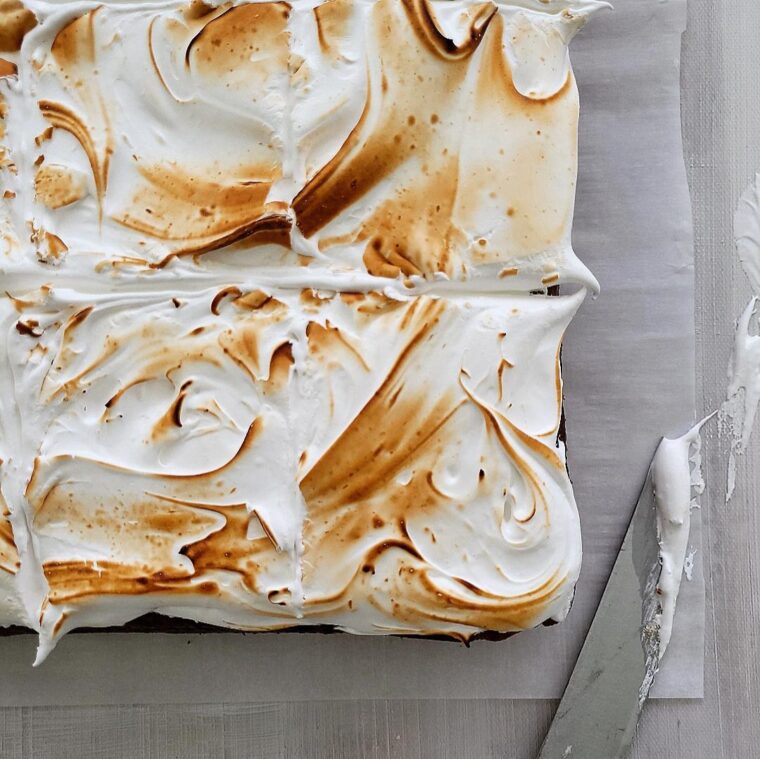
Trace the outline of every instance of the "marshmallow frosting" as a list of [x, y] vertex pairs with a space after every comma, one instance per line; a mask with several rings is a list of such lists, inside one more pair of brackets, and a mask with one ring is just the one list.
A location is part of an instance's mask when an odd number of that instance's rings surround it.
[[[580, 567], [580, 529], [559, 432], [563, 399], [559, 359], [562, 336], [594, 278], [574, 255], [569, 241], [575, 188], [578, 98], [566, 47], [597, 1], [343, 0], [245, 3], [9, 2], [0, 5], [0, 174], [3, 196], [0, 212], [0, 353], [0, 624], [26, 624], [40, 632], [40, 659], [72, 627], [118, 625], [149, 611], [250, 631], [323, 624], [362, 634], [441, 634], [466, 640], [483, 631], [514, 632], [566, 615]], [[555, 284], [581, 285], [572, 295], [545, 294]]]

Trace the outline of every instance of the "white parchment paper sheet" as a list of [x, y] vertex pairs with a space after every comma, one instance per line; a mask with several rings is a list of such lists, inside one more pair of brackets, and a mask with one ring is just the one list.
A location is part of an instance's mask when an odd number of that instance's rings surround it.
[[[574, 43], [573, 56], [582, 98], [580, 179], [574, 236], [576, 250], [601, 281], [602, 296], [587, 301], [569, 332], [563, 354], [570, 469], [581, 514], [584, 539], [584, 565], [572, 612], [564, 624], [525, 633], [500, 643], [478, 642], [468, 649], [454, 643], [341, 635], [213, 634], [200, 635], [86, 634], [66, 636], [42, 667], [32, 671], [35, 636], [0, 637], [0, 705], [221, 702], [380, 698], [556, 698], [561, 695], [606, 581], [660, 435], [684, 433], [694, 417], [693, 259], [690, 206], [681, 146], [679, 68], [681, 34], [685, 25], [687, 0], [616, 0], [616, 11], [597, 15]], [[697, 550], [693, 580], [682, 585], [673, 638], [653, 691], [658, 697], [702, 697], [704, 605], [699, 512], [694, 512], [691, 543]]]

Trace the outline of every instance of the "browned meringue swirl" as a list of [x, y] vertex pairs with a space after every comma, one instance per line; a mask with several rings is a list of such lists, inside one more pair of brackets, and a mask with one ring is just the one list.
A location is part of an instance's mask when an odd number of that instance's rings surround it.
[[0, 52], [15, 52], [21, 49], [22, 42], [26, 34], [37, 25], [37, 20], [33, 12], [25, 6], [21, 0], [0, 0]]
[[0, 494], [0, 570], [12, 574], [17, 572], [20, 565], [19, 557], [13, 534], [12, 526], [9, 520], [10, 515], [5, 501]]

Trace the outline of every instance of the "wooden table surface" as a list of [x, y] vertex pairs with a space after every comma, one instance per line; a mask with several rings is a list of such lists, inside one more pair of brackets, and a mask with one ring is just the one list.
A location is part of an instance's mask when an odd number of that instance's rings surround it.
[[[0, 710], [0, 758], [46, 759], [108, 757], [112, 759], [219, 758], [376, 759], [533, 759], [557, 705], [550, 701], [379, 701], [239, 705], [9, 708]], [[733, 253], [732, 218], [738, 197], [760, 167], [760, 5], [756, 0], [690, 0], [688, 29], [683, 44], [683, 120], [686, 156], [695, 220], [697, 268], [697, 383], [703, 413], [713, 410], [723, 401], [735, 319], [748, 302], [750, 290]], [[758, 651], [760, 647], [760, 510], [756, 506], [760, 477], [760, 431], [740, 464], [734, 499], [724, 507], [727, 445], [711, 432], [705, 441], [704, 470], [709, 487], [704, 502], [707, 591], [706, 688], [704, 701], [655, 701], [645, 707], [631, 757], [637, 759], [753, 759], [760, 751], [760, 679]]]

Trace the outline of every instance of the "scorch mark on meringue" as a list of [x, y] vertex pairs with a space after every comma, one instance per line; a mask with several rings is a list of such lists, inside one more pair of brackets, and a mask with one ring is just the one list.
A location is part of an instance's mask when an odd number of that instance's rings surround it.
[[192, 384], [192, 380], [186, 380], [181, 386], [176, 395], [163, 415], [153, 426], [151, 433], [151, 438], [154, 442], [166, 436], [175, 428], [182, 428], [182, 406], [187, 395], [188, 391]]
[[[198, 506], [190, 502], [175, 502], [169, 519], [165, 514], [160, 520], [136, 516], [150, 531], [149, 542], [155, 543], [157, 534], [165, 533], [167, 541], [176, 541], [177, 536], [183, 536], [183, 524], [188, 524], [200, 530], [212, 528], [208, 535], [188, 543], [179, 549], [178, 554], [191, 562], [192, 569], [177, 568], [170, 565], [157, 569], [158, 564], [131, 565], [99, 560], [90, 562], [47, 562], [43, 567], [51, 588], [50, 601], [56, 604], [80, 602], [91, 596], [110, 595], [137, 595], [166, 592], [185, 594], [221, 594], [218, 580], [214, 576], [218, 571], [236, 573], [244, 586], [254, 593], [262, 591], [256, 584], [256, 577], [272, 549], [272, 540], [269, 532], [262, 538], [249, 538], [251, 516], [257, 518], [256, 512], [249, 513], [245, 504], [220, 505], [206, 504]], [[215, 520], [206, 525], [190, 514], [205, 512], [218, 514], [224, 519], [220, 527]], [[181, 507], [187, 508], [187, 516], [179, 517]]]
[[314, 16], [319, 44], [322, 53], [339, 55], [339, 43], [345, 37], [349, 24], [353, 7], [353, 0], [327, 0], [313, 7]]
[[[261, 218], [267, 215], [266, 199], [272, 183], [277, 177], [276, 170], [268, 166], [240, 167], [238, 179], [221, 177], [221, 182], [210, 178], [223, 172], [213, 166], [191, 174], [175, 164], [147, 165], [138, 161], [138, 171], [145, 183], [136, 191], [130, 207], [122, 211], [115, 217], [121, 224], [159, 239], [174, 240], [199, 241], [174, 255], [209, 251], [253, 234], [270, 219]], [[289, 221], [284, 226], [289, 229]]]
[[0, 52], [7, 53], [12, 53], [20, 50], [25, 35], [37, 25], [37, 19], [34, 13], [19, 0], [3, 0], [0, 4]]
[[286, 68], [288, 61], [288, 38], [287, 23], [290, 16], [290, 5], [284, 2], [256, 2], [228, 8], [212, 18], [202, 17], [204, 22], [200, 29], [192, 38], [185, 52], [185, 65], [189, 68], [197, 67], [204, 75], [223, 75], [231, 73], [230, 64], [234, 63], [236, 72], [253, 74], [263, 82], [270, 76]]
[[[18, 71], [16, 64], [3, 58], [0, 58], [0, 78], [13, 77], [17, 75]], [[4, 135], [0, 132], [0, 138]]]
[[400, 0], [407, 14], [410, 25], [432, 53], [444, 60], [450, 61], [468, 57], [474, 53], [494, 16], [498, 13], [498, 8], [490, 3], [484, 3], [479, 6], [479, 11], [474, 18], [469, 19], [469, 34], [462, 45], [458, 45], [451, 39], [441, 32], [433, 14], [429, 0]]
[[346, 354], [358, 362], [369, 373], [370, 368], [359, 350], [341, 331], [338, 327], [331, 325], [328, 319], [323, 326], [314, 320], [308, 323], [306, 329], [306, 335], [310, 350], [323, 353], [326, 358], [333, 357], [339, 365], [340, 361], [338, 357], [342, 354]]
[[[10, 520], [10, 513], [4, 498], [0, 492], [0, 570], [10, 574], [16, 574], [20, 566], [20, 561], [18, 552], [13, 533], [13, 529]], [[0, 460], [0, 467], [2, 463]]]
[[107, 108], [97, 78], [97, 56], [98, 52], [95, 27], [96, 18], [103, 7], [98, 7], [73, 20], [59, 31], [51, 45], [51, 55], [64, 79], [72, 90], [83, 109], [83, 116], [63, 104], [42, 98], [38, 105], [44, 117], [54, 126], [69, 132], [81, 145], [87, 156], [92, 172], [99, 204], [98, 208], [99, 218], [102, 218], [102, 206], [107, 187], [110, 161], [114, 150], [114, 140]]
[[37, 169], [34, 180], [35, 196], [38, 201], [50, 209], [58, 209], [72, 204], [82, 199], [86, 193], [86, 185], [84, 176], [64, 166], [55, 164], [44, 164]]
[[86, 154], [90, 163], [98, 197], [102, 200], [107, 184], [108, 165], [107, 158], [102, 159], [88, 127], [83, 119], [64, 105], [49, 100], [40, 100], [39, 105], [41, 113], [53, 126], [67, 131], [79, 142]]
[[[261, 420], [255, 420], [236, 454], [224, 464], [206, 472], [190, 475], [135, 474], [101, 462], [65, 457], [36, 465], [27, 492], [34, 509], [34, 530], [41, 535], [60, 529], [57, 525], [64, 524], [70, 540], [81, 541], [85, 546], [92, 541], [111, 539], [108, 559], [97, 558], [86, 561], [48, 560], [43, 565], [50, 588], [50, 602], [72, 604], [86, 597], [114, 594], [141, 594], [165, 591], [188, 593], [219, 592], [217, 581], [207, 570], [234, 571], [252, 592], [259, 592], [255, 576], [279, 549], [275, 535], [258, 511], [238, 502], [218, 503], [208, 500], [226, 496], [219, 477], [232, 468], [243, 465], [248, 451], [262, 429]], [[95, 494], [76, 474], [88, 471], [99, 483], [110, 483], [110, 496]], [[263, 531], [261, 540], [251, 539], [250, 518], [256, 519]], [[52, 482], [48, 482], [50, 467], [56, 474]], [[119, 479], [126, 476], [132, 479], [119, 485]], [[129, 555], [139, 557], [136, 561], [126, 560]]]

